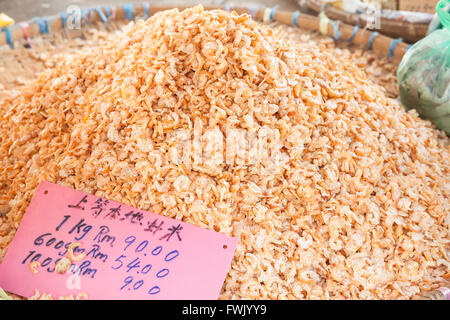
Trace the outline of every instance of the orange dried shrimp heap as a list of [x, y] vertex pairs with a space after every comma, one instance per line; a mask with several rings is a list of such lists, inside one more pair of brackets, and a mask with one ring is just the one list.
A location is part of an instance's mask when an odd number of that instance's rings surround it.
[[[348, 59], [333, 55], [314, 44], [301, 44], [286, 38], [283, 32], [255, 22], [249, 16], [217, 10], [207, 11], [199, 6], [180, 12], [176, 9], [158, 13], [147, 20], [129, 25], [122, 36], [92, 49], [66, 56], [57, 66], [48, 69], [18, 92], [5, 91], [0, 100], [0, 260], [4, 255], [38, 184], [46, 180], [237, 237], [239, 244], [220, 295], [221, 299], [304, 299], [373, 298], [394, 299], [415, 298], [422, 290], [432, 290], [444, 282], [449, 273], [449, 241], [450, 149], [447, 137], [412, 111], [406, 112]], [[191, 144], [180, 152], [180, 136]]]

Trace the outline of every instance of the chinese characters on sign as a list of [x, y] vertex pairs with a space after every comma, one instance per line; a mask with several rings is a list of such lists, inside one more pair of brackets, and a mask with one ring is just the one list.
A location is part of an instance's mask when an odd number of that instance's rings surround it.
[[[219, 293], [233, 256], [237, 240], [228, 236], [116, 202], [43, 181], [37, 189], [18, 230], [0, 266], [0, 286], [6, 290], [27, 297], [33, 295], [35, 289], [57, 297], [71, 294], [86, 293], [91, 299], [217, 299]], [[70, 256], [77, 258], [70, 261], [67, 270], [61, 274], [58, 270], [58, 263]]]

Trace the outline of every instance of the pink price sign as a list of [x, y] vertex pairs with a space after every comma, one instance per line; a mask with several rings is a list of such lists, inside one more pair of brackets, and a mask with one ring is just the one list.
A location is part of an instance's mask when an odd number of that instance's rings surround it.
[[[89, 299], [217, 299], [230, 265], [237, 243], [237, 239], [173, 219], [137, 209], [118, 202], [101, 198], [48, 182], [42, 182], [37, 189], [14, 238], [0, 266], [0, 287], [7, 291], [26, 297], [32, 296], [36, 289], [55, 297], [86, 293]], [[59, 265], [63, 259], [68, 262], [66, 272], [59, 272]]]

